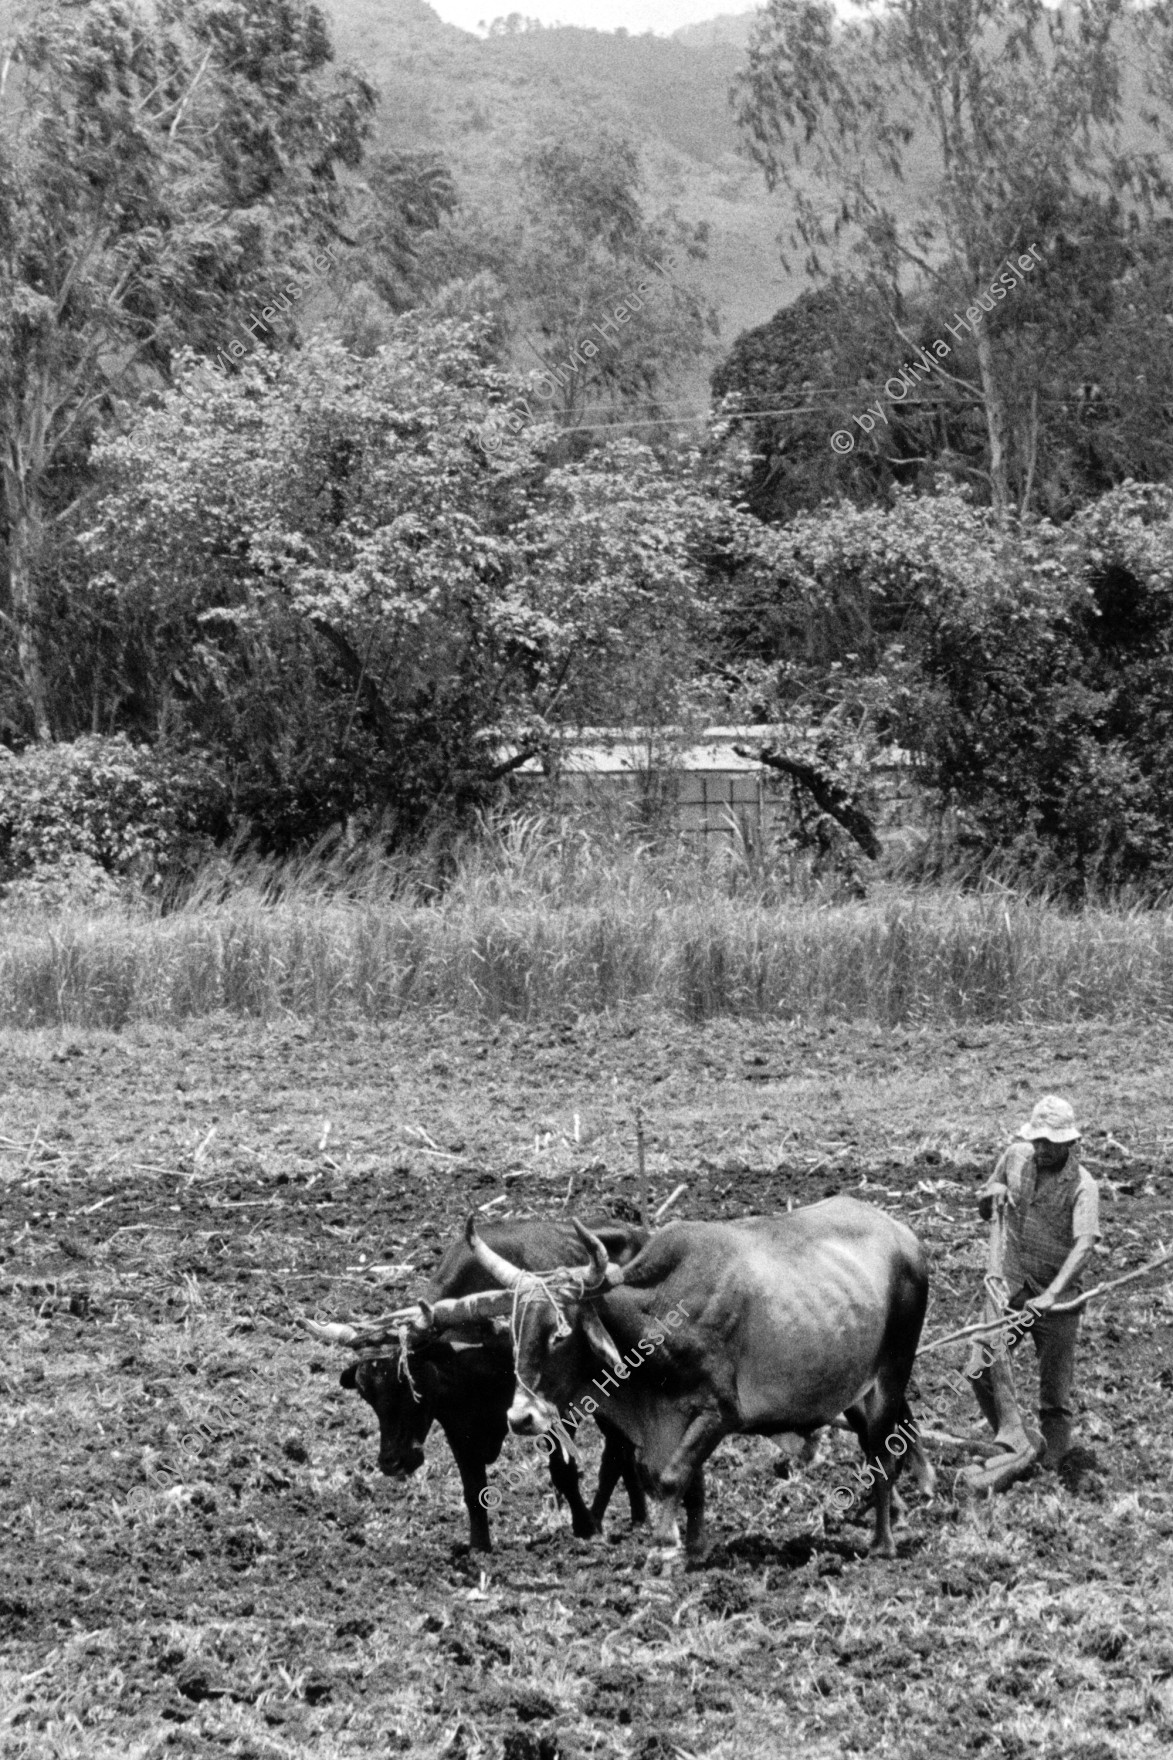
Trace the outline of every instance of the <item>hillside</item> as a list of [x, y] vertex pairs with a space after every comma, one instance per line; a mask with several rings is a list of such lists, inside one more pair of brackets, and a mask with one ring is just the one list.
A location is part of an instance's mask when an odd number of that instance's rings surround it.
[[[534, 133], [574, 132], [577, 123], [610, 123], [640, 148], [644, 175], [643, 204], [652, 216], [672, 208], [682, 221], [708, 227], [708, 259], [676, 272], [716, 314], [719, 328], [680, 374], [679, 394], [684, 406], [698, 411], [708, 404], [710, 372], [741, 334], [765, 324], [808, 285], [800, 261], [784, 268], [778, 242], [791, 217], [787, 197], [767, 192], [761, 172], [742, 153], [728, 97], [756, 16], [753, 10], [723, 14], [663, 37], [560, 27], [483, 38], [444, 22], [425, 0], [319, 0], [330, 22], [339, 59], [354, 63], [381, 90], [377, 142], [386, 147], [433, 150], [449, 160], [462, 201], [471, 209], [497, 218], [515, 210], [520, 159]], [[938, 168], [925, 157], [911, 163], [897, 201], [915, 212]], [[0, 34], [34, 9], [36, 0], [0, 0]], [[1139, 65], [1126, 56], [1126, 105], [1136, 114], [1143, 108]]]
[[684, 26], [672, 33], [673, 38], [692, 48], [704, 47], [716, 43], [734, 44], [740, 51], [747, 46], [754, 22], [758, 15], [757, 8], [735, 14], [727, 14], [696, 24]]
[[[627, 35], [566, 27], [484, 39], [443, 22], [425, 0], [318, 0], [330, 23], [338, 59], [350, 61], [380, 88], [379, 145], [440, 151], [453, 166], [462, 198], [493, 213], [509, 206], [522, 144], [537, 129], [550, 132], [579, 116], [612, 123], [640, 146], [645, 174], [644, 207], [653, 214], [671, 205], [682, 220], [709, 226], [709, 259], [682, 272], [682, 277], [718, 315], [720, 331], [681, 375], [680, 396], [696, 411], [708, 406], [710, 372], [741, 331], [764, 322], [801, 291], [805, 278], [784, 272], [776, 238], [785, 216], [780, 199], [767, 195], [761, 173], [740, 155], [728, 94], [753, 14], [746, 12], [687, 27], [671, 38]], [[0, 38], [36, 11], [35, 0], [0, 0]]]
[[707, 402], [709, 372], [740, 331], [763, 322], [802, 288], [802, 279], [783, 272], [775, 240], [783, 217], [780, 202], [767, 194], [760, 173], [741, 156], [727, 93], [743, 54], [733, 36], [747, 29], [751, 14], [692, 28], [674, 38], [634, 37], [566, 27], [484, 39], [445, 24], [423, 0], [324, 0], [340, 58], [350, 58], [381, 88], [380, 139], [387, 146], [436, 148], [449, 156], [465, 198], [495, 208], [507, 202], [522, 143], [535, 128], [553, 128], [580, 114], [610, 121], [640, 145], [646, 176], [645, 205], [653, 212], [672, 204], [682, 219], [709, 225], [709, 259], [686, 272], [691, 285], [718, 313], [721, 332], [683, 377], [681, 392], [698, 409]]

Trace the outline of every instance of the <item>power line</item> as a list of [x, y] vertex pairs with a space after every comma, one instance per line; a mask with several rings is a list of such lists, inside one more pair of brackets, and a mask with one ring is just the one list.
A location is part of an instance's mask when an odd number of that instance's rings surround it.
[[[562, 434], [614, 431], [618, 428], [681, 426], [699, 422], [739, 421], [803, 415], [844, 416], [843, 404], [813, 404], [762, 410], [691, 412], [683, 414], [666, 413], [655, 418], [629, 418], [620, 416], [611, 421], [560, 426], [557, 431]], [[943, 395], [933, 398], [910, 398], [891, 405], [898, 412], [905, 409], [932, 410], [942, 408], [954, 410], [985, 407], [982, 398], [959, 398]], [[1106, 400], [1102, 403], [1087, 399], [1058, 396], [1040, 391], [1038, 400], [1059, 407], [1106, 408]], [[851, 402], [869, 394], [852, 387]], [[491, 420], [481, 424], [482, 428], [495, 426]]]

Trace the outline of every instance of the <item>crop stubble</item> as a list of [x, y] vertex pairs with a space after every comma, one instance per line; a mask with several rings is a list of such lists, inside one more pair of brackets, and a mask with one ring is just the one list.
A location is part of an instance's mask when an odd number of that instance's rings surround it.
[[[187, 1031], [8, 1035], [0, 1040], [2, 1237], [0, 1693], [0, 1753], [10, 1756], [483, 1754], [525, 1760], [562, 1755], [938, 1754], [954, 1750], [1072, 1760], [1159, 1753], [1173, 1741], [1171, 1302], [1143, 1285], [1091, 1320], [1081, 1351], [1084, 1439], [1101, 1461], [1079, 1496], [1040, 1476], [993, 1503], [913, 1511], [894, 1565], [859, 1561], [867, 1530], [825, 1514], [827, 1495], [854, 1467], [855, 1444], [838, 1436], [806, 1475], [778, 1480], [766, 1442], [728, 1442], [711, 1465], [714, 1550], [704, 1567], [669, 1580], [645, 1570], [646, 1544], [614, 1506], [604, 1541], [576, 1543], [552, 1505], [537, 1452], [511, 1440], [504, 1455], [526, 1479], [496, 1513], [493, 1560], [469, 1559], [457, 1476], [441, 1439], [431, 1438], [428, 1469], [404, 1489], [378, 1476], [370, 1411], [337, 1387], [338, 1362], [295, 1330], [294, 1316], [373, 1312], [392, 1304], [362, 1264], [413, 1264], [421, 1281], [469, 1207], [574, 1209], [596, 1215], [634, 1202], [633, 1102], [644, 1102], [655, 1195], [689, 1179], [683, 1214], [717, 1217], [858, 1189], [913, 1222], [935, 1257], [930, 1332], [960, 1323], [976, 1300], [984, 1247], [972, 1203], [973, 1177], [1040, 1090], [1068, 1091], [1089, 1123], [1093, 1170], [1120, 1189], [1104, 1205], [1112, 1269], [1127, 1269], [1173, 1233], [1168, 1156], [1170, 1063], [1161, 1033], [1130, 1028], [822, 1031], [636, 1017], [554, 1029], [415, 1021], [387, 1031], [194, 1022]], [[963, 1350], [926, 1359], [916, 1409], [929, 1424], [965, 1435], [974, 1419], [953, 1387]], [[947, 1485], [963, 1455], [934, 1449]]]

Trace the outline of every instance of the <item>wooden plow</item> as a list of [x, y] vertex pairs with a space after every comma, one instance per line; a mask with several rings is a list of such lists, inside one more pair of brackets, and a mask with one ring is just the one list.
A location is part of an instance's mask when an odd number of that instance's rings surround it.
[[[987, 1362], [991, 1392], [985, 1401], [978, 1395], [985, 1416], [995, 1431], [992, 1460], [962, 1470], [961, 1481], [969, 1490], [1001, 1491], [1026, 1474], [1042, 1452], [1041, 1438], [1027, 1429], [1018, 1406], [1010, 1367], [1006, 1333], [1009, 1328], [1025, 1332], [1033, 1322], [1029, 1305], [1013, 1312], [1007, 1309], [1008, 1290], [1004, 1279], [1005, 1209], [999, 1205], [992, 1220], [988, 1267], [985, 1279], [986, 1299], [983, 1319], [920, 1346], [918, 1357], [959, 1341], [986, 1336], [990, 1341]], [[1118, 1277], [1104, 1281], [1068, 1301], [1059, 1302], [1043, 1312], [1058, 1314], [1081, 1311], [1089, 1302], [1173, 1265], [1173, 1252], [1162, 1245], [1160, 1254], [1144, 1265]]]

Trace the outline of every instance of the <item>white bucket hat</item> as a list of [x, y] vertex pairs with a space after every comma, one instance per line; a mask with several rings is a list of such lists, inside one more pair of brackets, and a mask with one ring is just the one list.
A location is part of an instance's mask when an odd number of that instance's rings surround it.
[[1050, 1095], [1043, 1097], [1034, 1107], [1029, 1122], [1020, 1127], [1017, 1134], [1021, 1138], [1029, 1140], [1044, 1138], [1056, 1143], [1069, 1143], [1079, 1140], [1080, 1133], [1077, 1127], [1073, 1109], [1069, 1103], [1058, 1096]]

